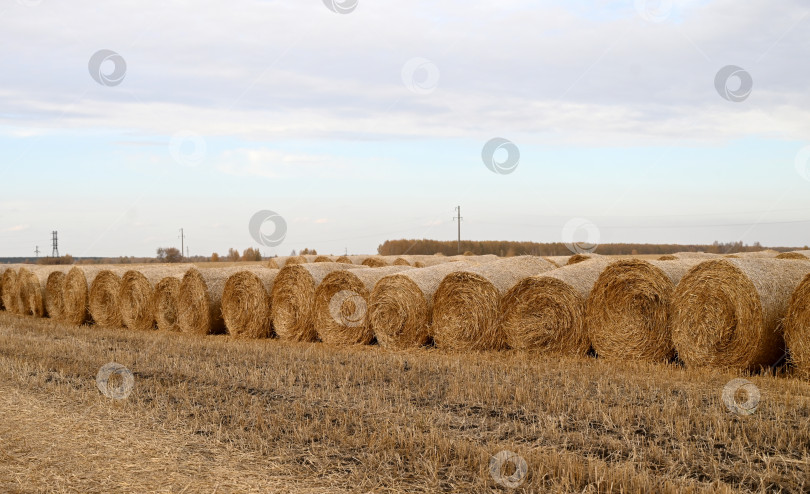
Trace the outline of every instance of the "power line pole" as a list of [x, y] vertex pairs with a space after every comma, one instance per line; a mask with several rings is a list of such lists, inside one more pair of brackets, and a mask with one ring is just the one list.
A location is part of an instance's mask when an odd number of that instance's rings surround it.
[[36, 246], [35, 251], [36, 256], [38, 259], [40, 251], [38, 247], [39, 246]]
[[181, 258], [182, 258], [185, 251], [184, 244], [184, 230], [182, 227], [180, 230], [181, 236], [180, 234], [181, 242], [181, 248], [180, 252], [181, 254]]
[[56, 231], [52, 231], [52, 257], [56, 258], [59, 257], [58, 244], [58, 232]]
[[458, 226], [458, 254], [461, 254], [461, 222], [463, 218], [461, 217], [460, 212], [460, 206], [458, 206], [455, 208], [457, 212], [457, 216], [452, 219], [457, 222]]
[[190, 249], [187, 245], [186, 247], [186, 258], [190, 258], [189, 249]]

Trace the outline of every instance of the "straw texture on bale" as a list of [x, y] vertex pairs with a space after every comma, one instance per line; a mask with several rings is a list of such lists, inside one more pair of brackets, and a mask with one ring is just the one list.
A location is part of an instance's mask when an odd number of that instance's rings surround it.
[[225, 326], [221, 308], [223, 291], [228, 278], [239, 271], [253, 269], [268, 269], [262, 266], [255, 266], [251, 267], [235, 267], [204, 269], [190, 268], [183, 276], [177, 298], [177, 327], [181, 332], [201, 335], [225, 333]]
[[5, 270], [0, 281], [2, 285], [2, 299], [5, 310], [11, 313], [18, 314], [21, 312], [19, 293], [17, 284], [18, 274], [17, 270], [13, 268], [10, 268]]
[[44, 293], [43, 287], [37, 275], [27, 268], [23, 267], [19, 271], [17, 275], [17, 285], [19, 314], [43, 318], [45, 314]]
[[500, 323], [501, 297], [519, 282], [524, 279], [555, 269], [555, 265], [539, 257], [533, 256], [520, 256], [466, 268], [446, 275], [437, 288], [434, 298], [431, 333], [437, 347], [460, 350], [496, 350], [504, 348], [508, 345]]
[[340, 263], [349, 264], [353, 264], [352, 259], [349, 257], [344, 255], [337, 258], [335, 262]]
[[62, 320], [64, 308], [63, 295], [64, 283], [66, 276], [65, 271], [54, 271], [49, 273], [45, 282], [45, 310], [50, 318], [56, 320]]
[[309, 263], [308, 259], [304, 256], [298, 255], [300, 256], [292, 256], [285, 259], [284, 266], [285, 267], [289, 265], [303, 264], [307, 264]]
[[374, 268], [384, 267], [389, 265], [388, 261], [384, 258], [380, 256], [371, 256], [362, 261], [362, 265]]
[[411, 262], [409, 262], [406, 258], [402, 257], [399, 257], [394, 260], [393, 265], [398, 266], [411, 266]]
[[265, 266], [266, 267], [270, 269], [279, 269], [279, 265], [275, 259], [272, 258], [268, 260]]
[[316, 263], [325, 262], [334, 262], [334, 259], [333, 259], [328, 256], [324, 256], [322, 255], [317, 257], [312, 261]]
[[586, 305], [586, 324], [590, 341], [598, 356], [612, 360], [626, 360], [663, 361], [674, 357], [674, 347], [671, 336], [671, 301], [677, 284], [688, 271], [701, 261], [697, 259], [681, 260], [676, 259], [671, 261], [647, 261], [634, 259], [622, 260], [612, 263], [601, 273], [592, 290]]
[[810, 377], [810, 275], [807, 275], [793, 293], [784, 322], [784, 337], [790, 356], [791, 361], [799, 375], [806, 378]]
[[679, 259], [699, 259], [703, 260], [720, 258], [723, 256], [719, 254], [701, 252], [680, 252], [673, 255]]
[[606, 258], [597, 258], [567, 266], [536, 276], [524, 279], [516, 285], [504, 296], [502, 313], [503, 329], [510, 348], [556, 354], [585, 355], [590, 349], [586, 323], [586, 303], [593, 287], [602, 271], [610, 264], [611, 260]]
[[370, 296], [368, 307], [368, 322], [380, 346], [396, 349], [405, 349], [424, 345], [430, 342], [430, 327], [434, 295], [439, 285], [447, 274], [473, 266], [473, 263], [443, 263], [429, 267], [410, 270], [384, 277], [376, 284]]
[[154, 292], [155, 287], [162, 279], [170, 277], [180, 278], [191, 265], [174, 265], [170, 266], [149, 267], [126, 271], [121, 279], [119, 297], [123, 324], [128, 328], [135, 330], [148, 330], [155, 329], [156, 321], [156, 312]]
[[231, 275], [228, 279], [223, 290], [222, 301], [222, 313], [226, 328], [229, 334], [237, 337], [252, 338], [268, 338], [272, 335], [271, 312], [271, 299], [270, 295], [274, 281], [280, 270], [266, 269], [258, 270], [243, 270]]
[[317, 335], [314, 325], [313, 312], [314, 306], [315, 290], [324, 278], [330, 273], [338, 270], [353, 269], [370, 269], [364, 266], [352, 265], [340, 263], [319, 263], [315, 264], [286, 266], [278, 274], [273, 284], [271, 295], [271, 310], [273, 326], [277, 335], [282, 339], [296, 341], [316, 341]]
[[315, 291], [314, 314], [313, 318], [317, 334], [323, 342], [337, 346], [361, 344], [370, 344], [373, 340], [375, 334], [368, 323], [368, 305], [370, 295], [378, 281], [388, 275], [413, 269], [409, 266], [394, 265], [375, 269], [347, 270], [334, 271], [326, 276]]
[[672, 338], [680, 359], [690, 367], [711, 366], [715, 367], [753, 370], [776, 363], [785, 353], [781, 323], [787, 311], [792, 293], [810, 271], [810, 264], [804, 261], [750, 258], [746, 259], [720, 259], [701, 262], [686, 274], [676, 288], [673, 304]]
[[102, 270], [95, 277], [90, 287], [89, 298], [89, 311], [92, 318], [95, 323], [102, 326], [113, 327], [123, 327], [123, 322], [121, 312], [120, 294], [121, 286], [121, 276], [126, 272], [124, 268], [115, 267]]
[[810, 260], [810, 250], [805, 250], [801, 251], [795, 251], [791, 252], [781, 253], [777, 256], [777, 259], [782, 259], [805, 260]]
[[156, 284], [153, 293], [153, 298], [151, 304], [154, 309], [154, 313], [157, 329], [161, 331], [179, 331], [177, 324], [178, 315], [177, 298], [179, 294], [181, 283], [181, 277], [171, 276], [163, 279]]
[[101, 266], [79, 266], [72, 268], [67, 274], [64, 281], [63, 294], [63, 321], [76, 325], [79, 325], [90, 321], [90, 314], [88, 309], [90, 289], [94, 280], [99, 273], [107, 269]]
[[676, 256], [671, 254], [666, 254], [668, 255], [663, 255], [658, 258], [659, 261], [666, 261], [676, 260], [680, 259]]

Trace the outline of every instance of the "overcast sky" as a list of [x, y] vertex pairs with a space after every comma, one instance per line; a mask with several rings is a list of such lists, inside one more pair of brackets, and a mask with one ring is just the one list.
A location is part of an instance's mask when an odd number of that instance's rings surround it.
[[[209, 2], [0, 0], [0, 256], [33, 256], [35, 246], [50, 254], [50, 231], [59, 230], [61, 252], [79, 256], [153, 256], [157, 247], [179, 245], [179, 229], [184, 227], [192, 255], [252, 246], [271, 256], [309, 247], [324, 253], [371, 253], [386, 238], [455, 239], [454, 207], [462, 205], [462, 238], [550, 242], [588, 239], [602, 242], [709, 243], [715, 240], [793, 246], [810, 244], [810, 4], [800, 1], [645, 1], [433, 0], [419, 1], [313, 0]], [[252, 216], [268, 209], [286, 222], [286, 236], [279, 245], [256, 242], [248, 229]], [[487, 166], [484, 146], [497, 137], [502, 145]], [[276, 224], [267, 222], [261, 232], [277, 240]]]

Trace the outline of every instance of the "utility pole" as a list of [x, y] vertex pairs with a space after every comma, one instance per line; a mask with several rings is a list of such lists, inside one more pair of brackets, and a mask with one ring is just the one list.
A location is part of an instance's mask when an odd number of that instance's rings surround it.
[[180, 234], [181, 242], [181, 248], [180, 252], [181, 254], [181, 258], [182, 258], [185, 251], [184, 246], [184, 230], [182, 227], [180, 230], [181, 236]]
[[56, 231], [52, 231], [52, 257], [56, 258], [59, 257], [58, 244], [58, 232]]
[[460, 212], [460, 206], [458, 206], [455, 208], [457, 212], [457, 216], [452, 219], [455, 221], [457, 221], [458, 225], [458, 254], [461, 254], [461, 222], [463, 218], [461, 217]]
[[186, 245], [186, 258], [190, 258], [189, 249], [188, 245], [187, 247]]
[[40, 251], [38, 247], [39, 246], [36, 246], [35, 251], [36, 256], [38, 259]]

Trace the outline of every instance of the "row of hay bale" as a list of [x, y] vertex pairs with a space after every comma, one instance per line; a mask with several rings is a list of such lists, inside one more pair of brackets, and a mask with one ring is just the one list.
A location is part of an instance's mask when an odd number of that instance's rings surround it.
[[599, 357], [618, 360], [666, 361], [676, 356], [687, 365], [753, 369], [777, 363], [789, 348], [795, 366], [810, 373], [810, 264], [807, 257], [746, 256], [734, 258], [683, 254], [673, 259], [650, 261], [591, 255], [575, 261], [525, 256], [502, 259], [483, 256], [462, 256], [421, 268], [403, 263], [372, 267], [360, 262], [288, 262], [259, 266], [200, 269], [189, 266], [128, 268], [95, 266], [74, 268], [0, 267], [0, 297], [4, 309], [21, 314], [53, 317], [76, 325], [92, 321], [100, 325], [146, 330], [154, 328], [200, 334], [229, 333], [237, 337], [262, 338], [274, 336], [291, 341], [322, 341], [335, 345], [367, 344], [376, 340], [381, 346], [400, 349], [433, 343], [439, 347], [464, 351], [514, 349], [585, 356], [592, 348]]

